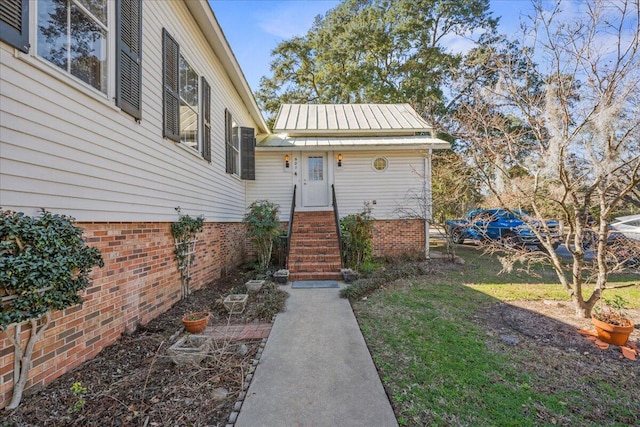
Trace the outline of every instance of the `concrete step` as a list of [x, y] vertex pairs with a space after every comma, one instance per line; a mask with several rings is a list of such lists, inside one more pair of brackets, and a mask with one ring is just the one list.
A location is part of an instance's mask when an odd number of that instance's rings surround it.
[[290, 273], [290, 281], [301, 280], [337, 280], [339, 281], [343, 279], [341, 272], [302, 272], [298, 273]]

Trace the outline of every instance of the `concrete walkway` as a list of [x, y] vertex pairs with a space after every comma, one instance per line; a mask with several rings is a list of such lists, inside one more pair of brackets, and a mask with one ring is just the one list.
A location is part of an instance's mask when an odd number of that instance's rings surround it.
[[339, 289], [291, 289], [290, 285], [284, 288], [290, 294], [285, 312], [278, 314], [236, 422], [235, 427], [362, 427], [393, 427], [398, 425], [348, 301], [339, 297]]

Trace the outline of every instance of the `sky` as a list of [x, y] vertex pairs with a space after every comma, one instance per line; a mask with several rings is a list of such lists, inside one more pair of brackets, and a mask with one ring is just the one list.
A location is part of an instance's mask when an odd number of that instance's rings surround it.
[[[278, 1], [264, 0], [209, 0], [215, 15], [239, 63], [252, 90], [257, 90], [261, 76], [270, 75], [271, 52], [279, 43], [296, 35], [304, 35], [311, 26], [316, 16], [325, 13], [341, 2], [334, 0], [282, 0]], [[520, 14], [530, 9], [530, 0], [491, 0], [491, 9], [495, 16], [500, 16], [500, 31], [508, 33], [514, 33], [518, 27]]]

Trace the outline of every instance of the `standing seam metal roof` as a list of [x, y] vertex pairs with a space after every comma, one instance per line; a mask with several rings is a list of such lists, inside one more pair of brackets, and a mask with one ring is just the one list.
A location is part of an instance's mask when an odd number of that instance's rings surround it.
[[408, 104], [282, 104], [274, 123], [274, 132], [279, 133], [299, 134], [346, 133], [360, 133], [374, 131], [388, 133], [424, 132], [429, 131], [433, 128]]

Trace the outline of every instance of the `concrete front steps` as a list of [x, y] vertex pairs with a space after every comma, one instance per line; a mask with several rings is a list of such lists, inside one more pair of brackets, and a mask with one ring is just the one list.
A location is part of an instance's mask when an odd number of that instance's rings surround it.
[[296, 211], [294, 215], [293, 228], [291, 238], [288, 267], [290, 274], [290, 280], [341, 280], [342, 276], [340, 272], [341, 262], [338, 238], [335, 220], [334, 211]]

